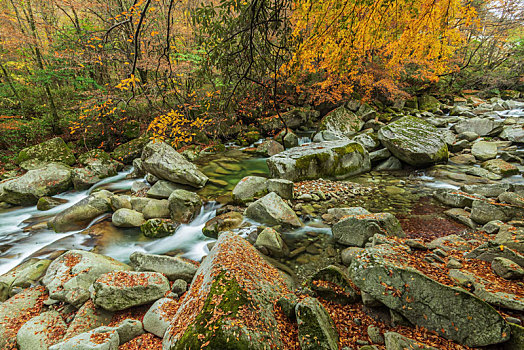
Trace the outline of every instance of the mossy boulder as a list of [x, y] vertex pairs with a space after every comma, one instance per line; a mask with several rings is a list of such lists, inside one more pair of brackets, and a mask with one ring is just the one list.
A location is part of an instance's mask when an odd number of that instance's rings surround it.
[[0, 202], [5, 202], [16, 205], [35, 205], [41, 197], [48, 196], [52, 196], [65, 191], [71, 188], [71, 181], [72, 175], [71, 168], [61, 163], [50, 163], [41, 168], [29, 171], [24, 175], [0, 184]]
[[163, 349], [175, 350], [190, 349], [200, 349], [205, 343], [209, 349], [253, 349], [284, 348], [282, 336], [277, 325], [274, 305], [283, 294], [289, 292], [280, 272], [266, 262], [251, 244], [236, 234], [224, 233], [219, 238], [217, 242], [198, 270], [188, 292], [186, 292], [178, 310], [164, 336]]
[[104, 151], [100, 149], [94, 149], [89, 151], [78, 156], [78, 163], [84, 166], [85, 166], [89, 165], [92, 161], [97, 160], [101, 160], [108, 161], [112, 158], [109, 154]]
[[272, 177], [296, 181], [326, 177], [341, 179], [369, 171], [371, 168], [369, 154], [361, 144], [347, 140], [338, 140], [336, 141], [327, 141], [289, 149], [271, 157], [267, 161], [269, 170]]
[[164, 237], [169, 236], [175, 233], [177, 228], [178, 228], [179, 224], [172, 221], [168, 219], [161, 219], [158, 218], [154, 219], [149, 219], [139, 227], [144, 236], [151, 238], [160, 238]]
[[440, 103], [435, 97], [425, 94], [427, 95], [423, 95], [418, 98], [418, 108], [423, 111], [428, 111], [433, 112], [437, 111], [440, 107]]
[[25, 161], [33, 159], [37, 159], [44, 162], [57, 162], [69, 165], [75, 164], [76, 160], [74, 155], [62, 138], [57, 137], [36, 145], [25, 148], [18, 153], [17, 162], [19, 164]]
[[335, 325], [327, 311], [317, 299], [311, 297], [307, 297], [296, 305], [295, 312], [298, 325], [298, 336], [301, 350], [338, 350], [338, 341], [339, 335], [336, 329]]
[[363, 127], [364, 123], [359, 116], [354, 113], [344, 105], [337, 108], [326, 115], [321, 121], [318, 128], [318, 131], [329, 131], [335, 134], [342, 136], [350, 136], [360, 131]]
[[441, 137], [438, 129], [424, 120], [411, 116], [406, 116], [380, 129], [378, 135], [380, 141], [395, 157], [413, 166], [425, 166], [447, 161], [448, 157], [448, 148], [446, 143]]
[[112, 158], [116, 160], [125, 164], [129, 164], [133, 162], [134, 159], [140, 157], [142, 151], [146, 144], [151, 140], [146, 136], [142, 136], [126, 143], [122, 144], [115, 148], [111, 154], [110, 154]]
[[467, 346], [476, 347], [502, 343], [508, 340], [510, 335], [510, 330], [508, 325], [499, 313], [490, 305], [463, 289], [444, 285], [426, 276], [414, 268], [407, 266], [407, 258], [388, 245], [381, 245], [374, 248], [369, 248], [354, 257], [348, 270], [351, 279], [362, 291], [367, 293], [391, 309], [399, 313], [414, 325], [425, 328], [436, 333], [441, 336]]

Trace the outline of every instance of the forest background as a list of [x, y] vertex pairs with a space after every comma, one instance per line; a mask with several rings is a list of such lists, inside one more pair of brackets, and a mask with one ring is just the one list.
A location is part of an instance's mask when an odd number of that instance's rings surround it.
[[326, 112], [349, 98], [371, 101], [383, 111], [398, 103], [428, 92], [446, 100], [473, 89], [487, 97], [524, 90], [524, 2], [519, 0], [212, 0], [0, 0], [0, 166], [7, 166], [18, 149], [60, 135], [79, 153], [98, 147], [107, 150], [143, 134], [168, 141], [180, 149], [191, 143], [216, 145], [227, 140], [250, 143], [249, 132], [260, 131], [260, 124], [275, 121], [285, 127], [284, 113], [294, 108], [313, 108]]

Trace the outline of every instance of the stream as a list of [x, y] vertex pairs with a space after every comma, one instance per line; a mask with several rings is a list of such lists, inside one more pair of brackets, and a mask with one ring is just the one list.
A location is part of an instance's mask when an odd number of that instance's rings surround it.
[[[86, 191], [70, 191], [54, 196], [66, 202], [48, 211], [39, 211], [35, 206], [0, 210], [0, 275], [32, 257], [46, 258], [64, 250], [74, 249], [93, 250], [127, 263], [130, 254], [135, 251], [159, 254], [171, 252], [198, 261], [208, 253], [208, 243], [215, 241], [202, 235], [203, 225], [213, 217], [238, 181], [247, 175], [268, 176], [268, 170], [265, 159], [254, 156], [235, 146], [229, 146], [224, 153], [207, 155], [196, 161], [200, 168], [210, 179], [208, 184], [197, 193], [207, 201], [200, 213], [191, 223], [181, 225], [174, 235], [158, 239], [150, 239], [143, 236], [138, 229], [118, 229], [110, 223], [110, 213], [94, 219], [88, 227], [82, 230], [58, 234], [47, 228], [46, 222], [56, 214], [85, 198], [96, 189], [104, 189], [117, 193], [129, 191], [133, 182], [146, 180], [126, 178], [134, 170], [129, 167], [112, 177], [104, 179]], [[389, 212], [397, 216], [403, 225], [413, 222], [414, 230], [418, 227], [415, 221], [420, 220], [420, 227], [435, 226], [434, 231], [445, 230], [448, 235], [450, 230], [466, 230], [465, 226], [461, 226], [445, 216], [443, 212], [446, 208], [436, 202], [431, 196], [434, 190], [440, 188], [459, 189], [462, 184], [469, 184], [475, 179], [465, 174], [465, 166], [449, 162], [444, 165], [437, 165], [427, 169], [407, 169], [391, 172], [371, 172], [346, 180], [370, 188], [370, 193], [348, 199], [348, 206], [361, 206], [373, 212]], [[313, 241], [315, 249], [320, 250], [330, 242], [330, 229], [319, 220], [305, 218], [302, 213], [306, 226], [298, 230], [287, 232], [284, 236], [291, 249], [296, 248], [294, 244], [304, 237]], [[496, 112], [501, 119], [524, 117], [524, 109]], [[523, 175], [515, 175], [499, 181], [514, 183], [524, 183]], [[247, 236], [256, 224], [247, 222], [241, 233]], [[306, 132], [300, 139], [300, 144], [312, 142]], [[310, 248], [308, 257], [314, 260], [314, 250]], [[524, 151], [524, 147], [519, 145], [517, 151]], [[522, 172], [524, 167], [517, 165]]]

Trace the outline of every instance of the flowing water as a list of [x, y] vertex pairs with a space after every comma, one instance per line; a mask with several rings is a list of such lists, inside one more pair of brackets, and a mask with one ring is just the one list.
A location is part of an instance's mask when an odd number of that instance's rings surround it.
[[[248, 175], [268, 176], [268, 170], [265, 159], [253, 156], [236, 148], [229, 148], [225, 153], [206, 156], [196, 161], [200, 168], [210, 179], [208, 185], [197, 193], [208, 202], [197, 217], [189, 224], [180, 226], [174, 235], [159, 239], [150, 239], [143, 236], [138, 229], [118, 229], [110, 224], [110, 213], [97, 218], [84, 230], [64, 233], [56, 233], [48, 229], [46, 223], [50, 218], [86, 197], [95, 189], [101, 188], [116, 192], [127, 192], [135, 180], [125, 178], [133, 170], [129, 168], [112, 177], [103, 180], [86, 191], [71, 191], [55, 196], [67, 202], [48, 211], [38, 211], [36, 207], [16, 208], [0, 211], [0, 274], [4, 273], [31, 257], [47, 257], [58, 251], [73, 249], [93, 250], [127, 262], [130, 254], [135, 251], [154, 253], [179, 253], [191, 259], [198, 260], [209, 252], [207, 246], [212, 240], [202, 235], [202, 229], [205, 223], [215, 216], [222, 200], [227, 203], [227, 198], [238, 181]], [[416, 217], [422, 218], [432, 225], [436, 218], [444, 220], [442, 212], [444, 208], [431, 199], [431, 192], [439, 188], [457, 189], [472, 179], [464, 176], [464, 166], [448, 164], [436, 166], [425, 170], [408, 169], [391, 173], [368, 173], [348, 180], [373, 189], [368, 195], [358, 196], [348, 201], [349, 205], [362, 206], [374, 212], [385, 211], [395, 214], [402, 220], [412, 220]], [[321, 249], [329, 239], [330, 229], [316, 220], [309, 221], [304, 217], [307, 224], [301, 229], [285, 233], [284, 237], [292, 249], [300, 246], [300, 241], [306, 239], [312, 242], [308, 248], [310, 252], [317, 248]], [[501, 119], [524, 117], [524, 110], [520, 109], [497, 113]], [[299, 144], [311, 143], [311, 131], [299, 135]], [[522, 176], [518, 175], [501, 180], [507, 182], [524, 182]], [[251, 227], [244, 227], [240, 232], [248, 237], [256, 223]], [[436, 214], [428, 219], [426, 215], [432, 211]], [[323, 244], [322, 237], [326, 237]]]

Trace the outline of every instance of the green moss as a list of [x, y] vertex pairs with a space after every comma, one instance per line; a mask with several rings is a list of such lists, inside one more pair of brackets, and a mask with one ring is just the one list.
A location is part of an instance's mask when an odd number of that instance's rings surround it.
[[[228, 319], [235, 319], [238, 314], [240, 307], [251, 307], [252, 304], [246, 291], [243, 290], [235, 279], [229, 279], [225, 272], [221, 272], [215, 279], [201, 311], [179, 340], [170, 350], [200, 349], [204, 343], [209, 342], [206, 348], [211, 349], [234, 350], [245, 350], [250, 349], [250, 342], [244, 336], [234, 337], [231, 330], [228, 332], [225, 328]], [[208, 325], [209, 320], [215, 319], [212, 325]], [[215, 317], [215, 314], [221, 314], [222, 316]], [[220, 301], [218, 305], [215, 304], [216, 300]], [[216, 296], [222, 296], [217, 299]]]
[[326, 151], [327, 152], [317, 153], [302, 156], [296, 160], [296, 168], [300, 170], [304, 170], [308, 169], [311, 163], [316, 161], [318, 165], [319, 165], [329, 160], [330, 156], [330, 154]]

